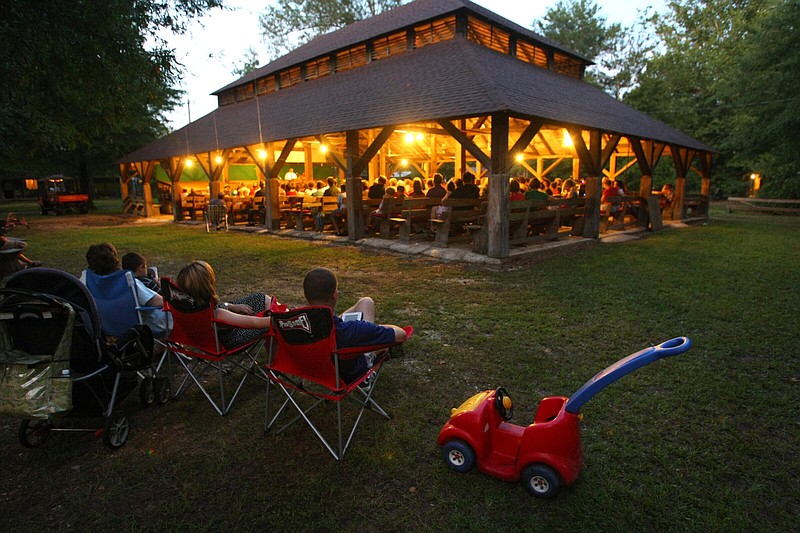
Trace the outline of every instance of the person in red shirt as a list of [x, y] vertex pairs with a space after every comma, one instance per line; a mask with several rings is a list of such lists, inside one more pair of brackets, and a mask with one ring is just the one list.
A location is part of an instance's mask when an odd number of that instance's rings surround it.
[[509, 183], [509, 201], [520, 201], [525, 200], [525, 195], [521, 192], [521, 188], [519, 182], [515, 179], [512, 178]]

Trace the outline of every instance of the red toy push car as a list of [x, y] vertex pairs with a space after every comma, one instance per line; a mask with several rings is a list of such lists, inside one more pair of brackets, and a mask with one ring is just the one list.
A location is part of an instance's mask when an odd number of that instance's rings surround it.
[[475, 462], [481, 472], [513, 483], [522, 478], [527, 490], [536, 497], [553, 497], [562, 485], [572, 485], [579, 475], [583, 459], [580, 438], [580, 408], [602, 389], [631, 372], [658, 359], [683, 353], [691, 347], [691, 341], [685, 337], [678, 337], [630, 355], [618, 361], [593, 377], [569, 398], [559, 396], [544, 398], [540, 403], [532, 424], [524, 428], [507, 422], [513, 414], [512, 402], [505, 389], [484, 391], [470, 398], [452, 412], [451, 417], [439, 434], [438, 443], [443, 449], [444, 460], [450, 468], [459, 472], [467, 472]]

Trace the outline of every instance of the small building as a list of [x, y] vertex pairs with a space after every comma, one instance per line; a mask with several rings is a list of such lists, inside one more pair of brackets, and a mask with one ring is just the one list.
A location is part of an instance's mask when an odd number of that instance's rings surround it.
[[[488, 256], [508, 257], [508, 178], [521, 171], [541, 178], [559, 164], [572, 164], [574, 176], [585, 181], [586, 198], [583, 237], [599, 237], [600, 181], [605, 176], [613, 178], [634, 164], [641, 173], [639, 194], [646, 199], [651, 194], [653, 169], [662, 156], [671, 158], [675, 169], [675, 203], [678, 214], [682, 211], [687, 173], [695, 170], [700, 176], [700, 192], [707, 204], [713, 149], [685, 134], [613, 98], [582, 79], [589, 60], [468, 0], [417, 0], [317, 38], [215, 92], [219, 108], [176, 131], [125, 156], [120, 165], [123, 199], [133, 177], [149, 185], [159, 174], [167, 178], [166, 198], [175, 203], [186, 187], [213, 196], [246, 178], [266, 183], [266, 227], [276, 227], [278, 219], [278, 183], [290, 166], [311, 178], [320, 167], [345, 179], [347, 191], [360, 191], [361, 182], [408, 169], [426, 176], [445, 168], [458, 177], [466, 169], [488, 177]], [[358, 217], [348, 217], [348, 231], [354, 241], [364, 234]], [[347, 194], [348, 213], [361, 212], [360, 195]], [[153, 213], [151, 187], [144, 186], [143, 214]]]

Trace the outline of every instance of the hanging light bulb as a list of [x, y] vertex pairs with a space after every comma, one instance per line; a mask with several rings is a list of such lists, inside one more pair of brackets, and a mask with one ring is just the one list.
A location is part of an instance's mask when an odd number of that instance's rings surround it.
[[424, 137], [422, 133], [417, 133], [416, 136], [416, 140], [421, 142], [422, 141], [424, 140]]
[[408, 160], [406, 159], [402, 159], [400, 163], [402, 167], [403, 166], [407, 166], [408, 162]]
[[258, 151], [258, 157], [263, 160], [264, 159], [266, 159], [267, 155], [266, 151], [262, 149], [261, 149], [259, 150]]
[[408, 145], [409, 144], [413, 143], [414, 139], [414, 137], [413, 133], [407, 133], [405, 136], [405, 141]]
[[219, 155], [218, 154], [215, 158], [215, 162], [218, 164], [222, 164], [223, 160], [223, 158]]
[[522, 162], [524, 159], [524, 155], [521, 153], [520, 153], [516, 155], [516, 161], [518, 162]]
[[188, 158], [185, 161], [185, 167], [189, 168], [193, 166], [193, 160]]
[[324, 154], [325, 153], [327, 153], [328, 149], [327, 145], [322, 144], [320, 147], [320, 152]]

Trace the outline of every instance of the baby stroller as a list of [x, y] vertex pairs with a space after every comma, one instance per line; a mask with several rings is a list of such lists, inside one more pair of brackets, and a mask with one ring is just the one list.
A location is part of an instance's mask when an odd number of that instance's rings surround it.
[[[26, 447], [37, 447], [44, 443], [51, 431], [87, 431], [101, 433], [105, 445], [114, 450], [125, 444], [129, 434], [129, 421], [117, 407], [138, 385], [137, 371], [151, 368], [153, 339], [149, 328], [138, 326], [130, 330], [114, 345], [106, 345], [103, 339], [99, 317], [94, 301], [84, 285], [71, 274], [47, 267], [22, 270], [9, 278], [4, 289], [0, 289], [0, 414], [23, 418], [19, 427], [19, 441]], [[102, 418], [102, 426], [56, 428], [55, 420], [66, 418]]]

